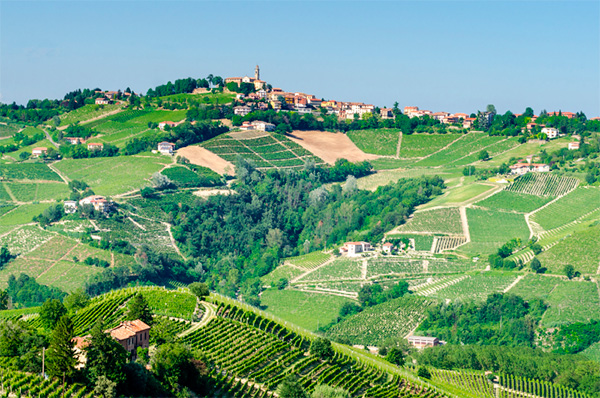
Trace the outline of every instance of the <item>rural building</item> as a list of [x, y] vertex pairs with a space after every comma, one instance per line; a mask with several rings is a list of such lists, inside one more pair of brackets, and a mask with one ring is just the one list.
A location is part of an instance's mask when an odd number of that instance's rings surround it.
[[164, 130], [165, 127], [168, 126], [171, 128], [172, 128], [178, 125], [179, 124], [171, 121], [165, 121], [158, 123], [158, 125], [159, 129]]
[[260, 70], [258, 65], [256, 65], [255, 70], [254, 78], [246, 76], [242, 77], [230, 77], [225, 79], [225, 84], [232, 82], [238, 84], [238, 87], [242, 83], [250, 83], [254, 84], [255, 90], [260, 90], [264, 88], [267, 82], [260, 79]]
[[103, 212], [108, 212], [112, 206], [112, 202], [108, 201], [105, 197], [98, 195], [93, 195], [80, 200], [79, 203], [81, 205], [92, 205], [96, 211]]
[[168, 155], [172, 155], [174, 150], [175, 144], [167, 142], [160, 142], [158, 145], [158, 151], [162, 154]]
[[245, 130], [243, 131], [249, 130], [253, 130], [254, 128], [254, 127], [251, 122], [245, 121], [245, 123], [244, 121], [240, 127], [240, 130]]
[[251, 112], [252, 111], [250, 107], [246, 106], [238, 106], [234, 108], [234, 114], [240, 116], [245, 116]]
[[95, 104], [98, 105], [108, 105], [110, 102], [110, 100], [106, 98], [100, 97], [95, 99]]
[[395, 246], [391, 243], [387, 242], [382, 245], [382, 251], [385, 253], [391, 253], [394, 247]]
[[546, 127], [542, 128], [541, 132], [546, 135], [548, 139], [553, 139], [557, 137], [558, 135], [558, 129], [551, 127]]
[[32, 156], [34, 157], [38, 157], [44, 155], [46, 155], [48, 149], [45, 147], [37, 147], [32, 149]]
[[91, 335], [87, 335], [79, 338], [79, 336], [73, 338], [72, 340], [74, 344], [74, 353], [77, 360], [77, 364], [75, 366], [76, 369], [80, 369], [84, 368], [87, 362], [86, 352], [86, 348], [88, 347], [90, 343]]
[[71, 214], [76, 213], [77, 209], [77, 202], [75, 201], [70, 200], [66, 200], [63, 205], [64, 209], [64, 212], [67, 214]]
[[529, 172], [549, 172], [550, 170], [549, 165], [541, 163], [531, 163], [529, 158], [527, 163], [523, 162], [522, 161], [510, 166], [511, 172], [513, 174], [521, 175], [525, 174]]
[[382, 119], [394, 119], [395, 117], [392, 109], [388, 108], [384, 108], [380, 109], [380, 115]]
[[101, 143], [88, 143], [87, 145], [87, 149], [90, 151], [102, 151], [103, 149], [103, 144]]
[[370, 243], [366, 242], [346, 242], [340, 249], [340, 254], [346, 254], [350, 257], [359, 255], [361, 253], [372, 250]]
[[107, 331], [118, 342], [130, 353], [135, 353], [138, 347], [145, 348], [149, 348], [149, 334], [150, 326], [149, 326], [140, 320], [135, 320], [131, 321], [124, 321], [118, 326]]
[[83, 139], [79, 137], [64, 137], [64, 140], [68, 142], [72, 145], [76, 145], [82, 143], [83, 141]]
[[580, 147], [580, 143], [578, 142], [570, 142], [568, 145], [568, 149], [571, 150], [578, 150]]
[[434, 347], [440, 345], [440, 343], [439, 339], [434, 337], [416, 336], [409, 336], [407, 339], [410, 344], [415, 347], [418, 348]]
[[463, 120], [463, 128], [465, 128], [467, 129], [472, 127], [474, 122], [476, 119], [477, 118], [472, 118], [468, 117]]

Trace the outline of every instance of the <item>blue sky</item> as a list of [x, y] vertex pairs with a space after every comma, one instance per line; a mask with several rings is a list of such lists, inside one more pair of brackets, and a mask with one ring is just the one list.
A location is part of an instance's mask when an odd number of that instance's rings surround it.
[[590, 117], [600, 116], [600, 1], [385, 1], [381, 2], [341, 1], [260, 2], [156, 1], [20, 1], [0, 0], [0, 101], [24, 103], [30, 98], [59, 98], [75, 88], [131, 89], [145, 92], [148, 88], [184, 77], [204, 77], [211, 73], [221, 77], [251, 75], [256, 64], [260, 65], [262, 78], [278, 88], [314, 94], [323, 98], [372, 103], [381, 106], [390, 106], [397, 100], [401, 106], [413, 105], [436, 111], [473, 112], [491, 103], [500, 111], [522, 112], [527, 105], [535, 109], [583, 111]]

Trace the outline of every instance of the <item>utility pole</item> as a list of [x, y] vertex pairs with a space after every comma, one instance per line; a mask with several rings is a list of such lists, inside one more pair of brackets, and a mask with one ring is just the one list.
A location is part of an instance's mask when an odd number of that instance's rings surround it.
[[43, 347], [42, 358], [42, 377], [45, 378], [45, 347]]

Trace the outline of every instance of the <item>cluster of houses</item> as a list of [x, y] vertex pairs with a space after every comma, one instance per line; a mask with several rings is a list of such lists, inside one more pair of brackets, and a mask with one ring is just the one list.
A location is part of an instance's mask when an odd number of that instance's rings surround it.
[[95, 211], [106, 214], [110, 212], [114, 206], [114, 202], [105, 198], [104, 196], [97, 195], [93, 195], [82, 199], [78, 203], [77, 201], [69, 200], [64, 201], [63, 206], [65, 214], [73, 214], [77, 212], [78, 206], [91, 205]]
[[[131, 357], [135, 358], [138, 347], [143, 348], [149, 348], [149, 334], [151, 327], [140, 320], [134, 320], [121, 322], [117, 327], [104, 331], [108, 334], [121, 345], [129, 353]], [[84, 367], [87, 361], [85, 350], [90, 344], [91, 335], [73, 338], [75, 353], [78, 360], [77, 368], [80, 369]]]
[[[72, 145], [76, 145], [85, 143], [85, 139], [78, 137], [63, 137], [64, 140]], [[104, 147], [102, 143], [87, 143], [87, 149], [90, 151], [100, 151], [104, 149]]]
[[446, 112], [433, 112], [429, 110], [421, 110], [416, 106], [408, 106], [404, 108], [404, 114], [411, 118], [419, 117], [428, 116], [445, 124], [453, 124], [462, 122], [463, 128], [471, 128], [476, 118], [471, 117], [464, 113], [453, 113], [453, 114]]
[[[346, 242], [339, 250], [340, 255], [345, 255], [349, 257], [354, 257], [359, 256], [366, 252], [374, 251], [374, 247], [368, 242], [361, 241], [359, 242]], [[381, 252], [388, 254], [391, 254], [396, 247], [395, 245], [389, 242], [384, 242], [381, 247]], [[405, 246], [402, 242], [399, 248], [404, 248]]]
[[[101, 94], [101, 96], [96, 98], [95, 100], [95, 104], [98, 105], [105, 105], [112, 104], [117, 97], [119, 96], [119, 92], [117, 91], [108, 91], [96, 90], [95, 93], [97, 94]], [[122, 92], [121, 95], [128, 97], [136, 93], [126, 92]]]
[[240, 130], [246, 131], [248, 130], [269, 131], [274, 131], [276, 127], [274, 124], [262, 121], [255, 121], [251, 122], [245, 121], [247, 122], [243, 122], [242, 126], [240, 126]]

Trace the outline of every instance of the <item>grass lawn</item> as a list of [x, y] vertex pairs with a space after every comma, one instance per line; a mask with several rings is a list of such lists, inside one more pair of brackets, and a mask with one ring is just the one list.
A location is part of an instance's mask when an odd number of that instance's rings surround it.
[[388, 129], [383, 128], [379, 129], [357, 130], [347, 132], [347, 136], [364, 152], [374, 154], [395, 156], [398, 142], [400, 129]]
[[582, 229], [574, 233], [546, 251], [537, 256], [543, 267], [547, 268], [549, 272], [562, 275], [565, 264], [572, 264], [576, 270], [584, 274], [596, 274], [599, 268], [600, 262], [600, 244], [599, 240], [600, 234], [600, 224]]
[[462, 234], [463, 232], [459, 209], [457, 208], [443, 208], [425, 211], [421, 211], [414, 213], [413, 217], [408, 220], [407, 223], [399, 227], [397, 231], [425, 232], [451, 234]]
[[471, 238], [471, 242], [459, 248], [458, 251], [470, 254], [478, 254], [485, 255], [490, 254], [495, 251], [501, 246], [513, 238], [520, 238], [522, 242], [526, 242], [529, 237], [529, 231], [523, 214], [513, 213], [472, 208], [467, 208], [467, 216]]
[[352, 300], [341, 297], [315, 293], [311, 293], [288, 289], [284, 290], [268, 289], [261, 293], [261, 304], [267, 307], [266, 311], [280, 318], [284, 321], [288, 321], [312, 331], [316, 331], [320, 327], [329, 323], [337, 317], [343, 304]]
[[96, 194], [109, 196], [127, 192], [149, 185], [149, 179], [153, 173], [162, 169], [164, 165], [170, 163], [172, 159], [167, 157], [158, 157], [152, 158], [132, 156], [121, 156], [109, 158], [71, 159], [63, 160], [55, 164], [57, 168], [71, 179], [84, 181], [93, 189]]
[[523, 278], [510, 290], [510, 293], [520, 296], [527, 300], [538, 298], [548, 301], [548, 298], [552, 292], [556, 287], [564, 282], [562, 279], [554, 277], [549, 277], [537, 274], [528, 274]]
[[0, 225], [13, 225], [24, 224], [32, 222], [33, 217], [40, 214], [51, 205], [47, 203], [41, 203], [39, 204], [27, 204], [18, 206], [15, 210], [6, 213], [0, 217]]
[[437, 206], [460, 206], [466, 204], [465, 202], [469, 201], [478, 196], [486, 192], [492, 193], [490, 192], [497, 188], [493, 186], [475, 183], [467, 183], [447, 190], [447, 192], [443, 195], [436, 197], [429, 202], [418, 208], [421, 209], [425, 209]]
[[563, 281], [551, 292], [547, 300], [550, 306], [542, 318], [542, 326], [547, 327], [552, 327], [575, 322], [587, 322], [600, 319], [600, 300], [596, 283], [590, 282]]
[[537, 223], [546, 230], [556, 228], [573, 221], [582, 216], [596, 209], [600, 208], [600, 188], [596, 187], [579, 187], [547, 207], [538, 212], [532, 216], [532, 221]]
[[426, 156], [437, 151], [462, 136], [462, 134], [457, 134], [450, 133], [446, 134], [419, 134], [403, 135], [402, 138], [400, 153], [400, 158], [413, 158]]
[[552, 200], [552, 197], [544, 197], [507, 191], [504, 190], [476, 203], [476, 205], [490, 209], [494, 209], [511, 211], [515, 211], [523, 213], [528, 213], [542, 206]]

